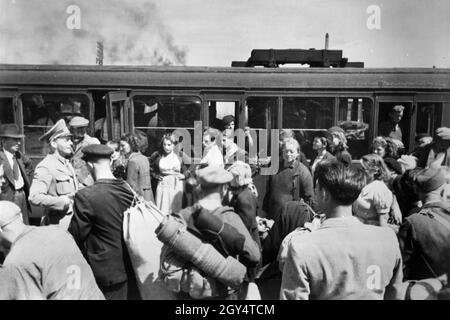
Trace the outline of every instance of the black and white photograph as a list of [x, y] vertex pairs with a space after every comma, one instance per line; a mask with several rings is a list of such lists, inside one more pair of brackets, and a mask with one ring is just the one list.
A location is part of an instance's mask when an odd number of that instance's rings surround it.
[[0, 300], [160, 300], [170, 319], [256, 316], [264, 318], [290, 314], [277, 300], [450, 300], [450, 95], [450, 0], [433, 0], [0, 0]]

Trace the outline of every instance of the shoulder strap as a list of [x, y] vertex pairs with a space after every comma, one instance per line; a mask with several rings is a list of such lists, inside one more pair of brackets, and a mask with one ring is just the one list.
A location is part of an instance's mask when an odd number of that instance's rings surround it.
[[442, 217], [437, 213], [433, 213], [433, 217], [438, 221], [445, 227], [449, 230], [450, 230], [450, 222]]
[[141, 200], [140, 196], [137, 194], [129, 184], [129, 183], [124, 180], [124, 182], [125, 184], [132, 193], [134, 198], [132, 203], [131, 206], [132, 208], [137, 202], [138, 204]]
[[449, 230], [450, 230], [450, 222], [445, 219], [438, 213], [434, 212], [429, 208], [426, 208], [419, 211], [420, 214], [427, 215], [434, 219], [440, 223]]

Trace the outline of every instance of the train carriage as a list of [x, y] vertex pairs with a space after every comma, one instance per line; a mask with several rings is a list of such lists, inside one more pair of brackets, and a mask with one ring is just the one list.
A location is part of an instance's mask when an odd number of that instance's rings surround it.
[[[383, 69], [357, 68], [317, 68], [173, 67], [90, 66], [40, 65], [0, 65], [0, 119], [2, 123], [16, 123], [26, 136], [22, 145], [23, 151], [36, 162], [43, 158], [48, 152], [47, 146], [37, 139], [60, 118], [81, 115], [89, 119], [91, 133], [104, 141], [118, 139], [125, 133], [138, 129], [146, 133], [149, 140], [148, 156], [155, 149], [162, 134], [176, 129], [186, 129], [193, 134], [195, 121], [201, 121], [203, 128], [226, 115], [231, 114], [235, 116], [237, 128], [249, 127], [255, 130], [258, 140], [264, 130], [288, 128], [294, 130], [307, 157], [312, 158], [312, 152], [309, 148], [315, 134], [332, 126], [339, 125], [345, 129], [351, 153], [356, 160], [368, 152], [370, 142], [379, 132], [379, 124], [385, 120], [391, 107], [401, 103], [405, 108], [404, 115], [400, 123], [406, 152], [413, 151], [416, 137], [422, 135], [433, 135], [434, 130], [441, 126], [450, 126], [450, 70], [433, 68]], [[266, 146], [270, 157], [270, 138]]]

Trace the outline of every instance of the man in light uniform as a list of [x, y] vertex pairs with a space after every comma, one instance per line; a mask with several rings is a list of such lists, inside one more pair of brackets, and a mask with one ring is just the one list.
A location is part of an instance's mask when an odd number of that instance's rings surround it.
[[[73, 238], [64, 230], [56, 226], [37, 227], [24, 225], [19, 207], [10, 201], [0, 201], [0, 247], [9, 250], [4, 262], [5, 269], [1, 268], [0, 281], [4, 287], [0, 293], [0, 297], [7, 299], [59, 300], [63, 299], [82, 300], [94, 299], [103, 301], [104, 297], [97, 285], [92, 271], [77, 246]], [[9, 291], [5, 297], [4, 290]]]
[[34, 177], [30, 190], [29, 200], [34, 205], [44, 207], [44, 215], [40, 225], [58, 224], [63, 228], [67, 229], [72, 216], [73, 199], [75, 194], [78, 190], [78, 184], [74, 169], [69, 160], [73, 153], [71, 137], [71, 134], [64, 121], [61, 119], [46, 133], [40, 137], [40, 141], [45, 140], [49, 142], [52, 152], [43, 159], [37, 166], [35, 170]]
[[82, 158], [83, 154], [81, 150], [86, 146], [92, 144], [100, 144], [99, 140], [94, 137], [90, 137], [87, 133], [87, 129], [90, 121], [80, 116], [76, 116], [70, 120], [69, 124], [70, 130], [73, 136], [74, 148], [74, 154], [71, 160], [71, 162], [74, 168], [80, 187], [90, 186], [95, 182], [88, 168], [86, 162]]

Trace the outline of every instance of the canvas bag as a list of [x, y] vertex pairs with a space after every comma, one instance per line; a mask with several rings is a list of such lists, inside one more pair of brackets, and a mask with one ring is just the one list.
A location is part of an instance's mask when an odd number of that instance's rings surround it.
[[136, 194], [130, 186], [128, 185], [134, 196], [133, 204], [124, 212], [123, 223], [123, 236], [131, 261], [142, 300], [169, 300], [174, 299], [173, 294], [166, 289], [163, 283], [158, 277], [160, 266], [160, 255], [163, 244], [157, 239], [155, 231], [160, 223], [158, 216], [154, 214], [154, 204], [147, 202]]

